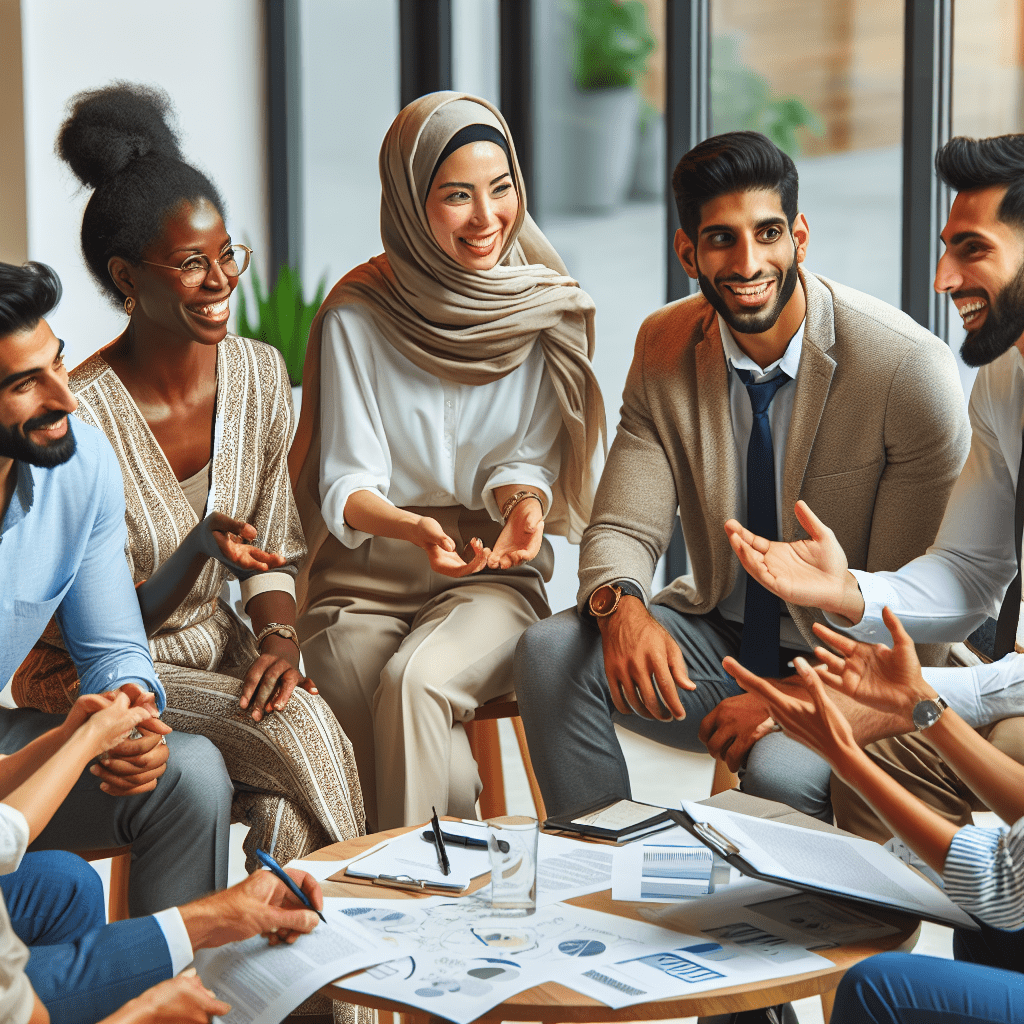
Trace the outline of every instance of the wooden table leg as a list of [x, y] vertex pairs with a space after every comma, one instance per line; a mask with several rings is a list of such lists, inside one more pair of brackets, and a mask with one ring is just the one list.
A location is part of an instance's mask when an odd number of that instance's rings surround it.
[[824, 1024], [829, 1024], [835, 1000], [836, 990], [834, 989], [822, 993], [820, 997], [821, 1001]]

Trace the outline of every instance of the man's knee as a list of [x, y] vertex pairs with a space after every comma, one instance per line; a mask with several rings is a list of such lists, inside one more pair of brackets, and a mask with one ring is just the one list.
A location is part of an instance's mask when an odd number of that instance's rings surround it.
[[538, 696], [550, 690], [552, 679], [560, 684], [575, 681], [583, 677], [586, 663], [600, 648], [600, 634], [583, 621], [575, 609], [569, 609], [532, 624], [520, 637], [516, 647], [513, 664], [513, 675], [517, 697], [530, 699], [531, 694], [538, 690]]
[[825, 761], [801, 745], [779, 733], [773, 733], [761, 739], [751, 748], [746, 767], [741, 774], [741, 789], [749, 795], [780, 802], [813, 817], [831, 823], [833, 817], [830, 791], [831, 769]]
[[50, 945], [73, 940], [92, 929], [103, 926], [106, 920], [103, 887], [100, 877], [91, 865], [75, 854], [59, 850], [45, 850], [26, 853], [16, 871], [2, 877], [0, 887], [15, 931], [27, 945]]
[[230, 806], [233, 795], [233, 787], [219, 750], [205, 737], [182, 732], [175, 732], [166, 737], [170, 752], [166, 771], [157, 783], [157, 789], [164, 788], [166, 797], [176, 805], [187, 805], [191, 814], [206, 808], [212, 817], [230, 816]]

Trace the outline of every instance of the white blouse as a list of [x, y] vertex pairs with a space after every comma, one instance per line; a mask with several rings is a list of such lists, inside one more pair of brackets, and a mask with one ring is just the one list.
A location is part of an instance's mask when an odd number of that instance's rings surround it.
[[485, 508], [495, 521], [502, 522], [492, 489], [506, 485], [530, 485], [543, 493], [547, 509], [560, 465], [559, 433], [562, 421], [558, 400], [539, 345], [535, 345], [523, 364], [503, 378], [477, 387], [444, 381], [416, 366], [387, 341], [384, 326], [365, 305], [349, 305], [328, 311], [323, 321], [321, 357], [321, 445], [320, 490], [322, 513], [329, 530], [346, 546], [356, 548], [371, 536], [346, 525], [343, 511], [352, 492], [369, 489], [397, 507], [462, 505], [470, 509]]

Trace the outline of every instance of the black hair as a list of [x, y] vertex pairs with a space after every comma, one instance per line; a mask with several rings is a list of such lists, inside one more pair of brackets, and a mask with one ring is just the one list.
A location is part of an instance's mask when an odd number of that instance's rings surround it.
[[34, 329], [38, 322], [56, 307], [62, 295], [62, 287], [59, 277], [51, 267], [38, 262], [28, 262], [22, 266], [0, 263], [0, 337]]
[[59, 130], [55, 149], [83, 184], [95, 190], [84, 211], [81, 233], [82, 251], [89, 269], [100, 286], [118, 305], [124, 300], [106, 268], [110, 258], [116, 256], [137, 264], [148, 246], [160, 235], [166, 216], [183, 203], [207, 199], [224, 219], [225, 209], [220, 194], [208, 177], [182, 159], [178, 136], [169, 123], [172, 112], [170, 98], [161, 89], [119, 81], [106, 88], [78, 93], [70, 102], [70, 114]]
[[776, 191], [790, 228], [798, 212], [798, 174], [793, 160], [760, 132], [736, 131], [711, 137], [701, 142], [682, 157], [674, 170], [672, 184], [681, 227], [689, 239], [696, 244], [702, 206], [711, 200], [728, 193], [764, 190]]
[[484, 124], [473, 124], [464, 127], [451, 138], [437, 159], [424, 192], [424, 202], [429, 193], [433, 182], [441, 166], [448, 157], [458, 149], [478, 141], [485, 141], [494, 143], [502, 149], [507, 159], [511, 178], [513, 163], [509, 145], [507, 140], [503, 134], [492, 126]]
[[1000, 221], [1024, 229], [1024, 134], [1009, 134], [989, 138], [977, 139], [960, 136], [951, 139], [936, 152], [935, 167], [938, 176], [946, 184], [958, 192], [978, 190], [996, 186], [1007, 186], [1007, 190], [1000, 204], [997, 215]]

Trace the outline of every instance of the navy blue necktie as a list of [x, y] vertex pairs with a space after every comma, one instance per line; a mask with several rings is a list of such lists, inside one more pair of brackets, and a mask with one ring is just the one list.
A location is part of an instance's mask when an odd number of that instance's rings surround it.
[[[751, 372], [737, 368], [736, 373], [745, 386], [751, 403], [753, 418], [747, 454], [747, 527], [755, 534], [770, 540], [778, 540], [774, 453], [769, 418], [770, 405], [777, 391], [792, 378], [783, 371], [766, 381], [755, 383]], [[778, 676], [780, 669], [780, 600], [747, 575], [743, 627], [738, 661], [751, 671], [762, 676]]]

